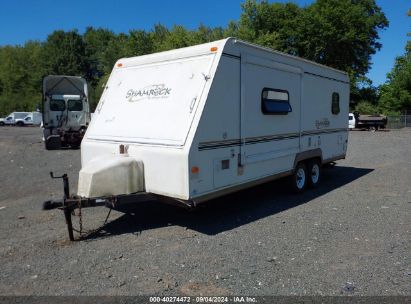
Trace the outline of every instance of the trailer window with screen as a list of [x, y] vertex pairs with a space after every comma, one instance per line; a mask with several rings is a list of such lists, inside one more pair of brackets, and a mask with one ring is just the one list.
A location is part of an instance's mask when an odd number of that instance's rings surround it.
[[332, 95], [332, 114], [334, 114], [336, 115], [340, 113], [339, 98], [339, 94], [335, 92]]
[[58, 100], [52, 99], [50, 102], [50, 110], [53, 111], [64, 111], [65, 109], [65, 101], [63, 100]]
[[264, 88], [262, 92], [262, 102], [261, 106], [262, 108], [262, 112], [267, 115], [271, 115], [280, 114], [284, 115], [293, 111], [289, 102], [289, 95], [288, 91], [276, 89]]

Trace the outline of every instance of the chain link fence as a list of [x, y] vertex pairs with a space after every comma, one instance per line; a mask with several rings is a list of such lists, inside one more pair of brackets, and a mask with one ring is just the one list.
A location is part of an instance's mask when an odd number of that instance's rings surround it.
[[386, 128], [391, 129], [398, 129], [406, 127], [411, 127], [411, 115], [400, 115], [398, 116], [387, 116], [387, 124]]

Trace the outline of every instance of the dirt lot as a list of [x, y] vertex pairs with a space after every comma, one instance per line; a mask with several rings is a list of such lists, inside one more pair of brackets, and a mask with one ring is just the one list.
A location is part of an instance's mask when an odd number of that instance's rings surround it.
[[[411, 171], [411, 129], [387, 132], [351, 131], [347, 159], [339, 162], [336, 167], [324, 170], [321, 187], [298, 196], [290, 194], [283, 181], [274, 182], [212, 201], [193, 212], [154, 202], [136, 206], [128, 213], [112, 212], [109, 223], [100, 232], [92, 234], [81, 242], [68, 242], [62, 211], [41, 211], [43, 200], [62, 197], [61, 180], [50, 180], [49, 171], [69, 174], [72, 188], [75, 192], [80, 161], [80, 150], [44, 151], [39, 128], [0, 127], [0, 133], [0, 270], [0, 295], [138, 295], [142, 294], [193, 295], [205, 294], [282, 295], [410, 295], [411, 278], [410, 247]], [[104, 208], [83, 209], [85, 229], [97, 228], [103, 222], [108, 210]]]

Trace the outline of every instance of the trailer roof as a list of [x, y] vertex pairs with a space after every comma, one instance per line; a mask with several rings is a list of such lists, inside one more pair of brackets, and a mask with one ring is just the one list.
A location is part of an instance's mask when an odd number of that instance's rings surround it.
[[161, 52], [135, 57], [119, 59], [115, 64], [115, 68], [124, 68], [138, 65], [154, 63], [173, 60], [181, 58], [197, 56], [214, 52], [228, 54], [236, 56], [240, 56], [242, 51], [245, 49], [249, 52], [257, 52], [261, 55], [275, 56], [274, 60], [286, 64], [300, 68], [307, 73], [325, 77], [329, 77], [344, 82], [349, 82], [349, 78], [346, 72], [320, 64], [316, 62], [265, 47], [230, 37], [222, 40], [219, 40], [203, 44]]
[[145, 64], [156, 63], [164, 61], [170, 61], [182, 58], [194, 57], [212, 52], [217, 52], [222, 50], [224, 46], [228, 39], [224, 39], [216, 41], [177, 49], [176, 49], [139, 56], [136, 57], [124, 58], [118, 60], [115, 65], [115, 68], [125, 68], [138, 65]]
[[245, 45], [265, 51], [271, 53], [276, 54], [294, 59], [295, 60], [302, 61], [311, 64], [337, 72], [342, 73], [340, 74], [349, 75], [345, 72], [319, 63], [300, 57], [296, 56], [276, 50], [274, 50], [270, 48], [262, 46], [248, 42], [237, 39], [235, 39], [235, 43], [239, 43]]

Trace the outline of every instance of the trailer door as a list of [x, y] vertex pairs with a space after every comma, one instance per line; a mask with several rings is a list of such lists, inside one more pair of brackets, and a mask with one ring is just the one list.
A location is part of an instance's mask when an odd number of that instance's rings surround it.
[[258, 167], [255, 174], [262, 172], [269, 174], [290, 170], [295, 154], [299, 152], [300, 142], [300, 113], [301, 91], [301, 71], [297, 68], [258, 57], [242, 54], [241, 58], [241, 163], [245, 168]]

